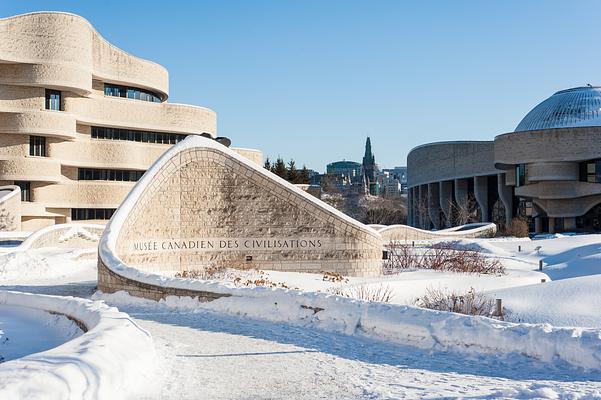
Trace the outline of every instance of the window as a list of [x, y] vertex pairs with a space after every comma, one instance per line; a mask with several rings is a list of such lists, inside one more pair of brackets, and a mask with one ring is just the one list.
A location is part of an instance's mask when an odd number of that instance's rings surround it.
[[35, 156], [46, 157], [46, 138], [38, 136], [30, 136], [29, 145], [29, 156]]
[[178, 143], [188, 135], [172, 133], [162, 133], [134, 130], [123, 129], [117, 128], [99, 127], [91, 126], [91, 137], [95, 139], [118, 140], [165, 144], [174, 144]]
[[85, 168], [78, 168], [78, 180], [90, 180], [113, 181], [128, 181], [135, 182], [141, 178], [145, 171], [129, 170], [100, 169]]
[[525, 164], [520, 164], [516, 166], [516, 186], [518, 187], [523, 186], [528, 184], [528, 180], [526, 166]]
[[48, 110], [53, 110], [60, 111], [62, 110], [61, 101], [61, 92], [59, 91], [54, 90], [46, 89], [45, 94], [45, 108]]
[[111, 209], [93, 208], [89, 209], [85, 208], [75, 208], [71, 210], [71, 220], [107, 220], [111, 218], [114, 213], [116, 209]]
[[584, 182], [595, 183], [601, 183], [601, 160], [593, 160], [580, 163], [580, 181]]
[[31, 182], [27, 181], [16, 181], [15, 180], [14, 185], [18, 186], [21, 190], [21, 201], [27, 201], [27, 202], [31, 201]]
[[104, 89], [104, 94], [107, 96], [128, 98], [138, 100], [160, 103], [161, 99], [159, 95], [147, 90], [137, 88], [111, 84], [105, 84]]

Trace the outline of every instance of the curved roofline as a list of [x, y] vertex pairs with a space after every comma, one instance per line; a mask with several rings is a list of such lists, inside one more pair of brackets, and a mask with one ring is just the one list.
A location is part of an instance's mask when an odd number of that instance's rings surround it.
[[553, 95], [565, 93], [573, 91], [576, 91], [584, 89], [601, 89], [601, 86], [589, 85], [591, 86], [586, 85], [588, 86], [581, 86], [565, 89], [555, 92]]
[[359, 165], [363, 165], [360, 163], [355, 161], [349, 160], [337, 160], [339, 161], [334, 161], [327, 164], [328, 165], [330, 165], [338, 163], [350, 163]]
[[13, 19], [31, 15], [44, 14], [59, 14], [71, 16], [76, 17], [86, 22], [90, 27], [93, 30], [99, 35], [101, 39], [111, 46], [131, 57], [140, 60], [151, 63], [160, 67], [168, 73], [168, 70], [162, 65], [154, 61], [139, 57], [124, 50], [106, 39], [94, 26], [89, 20], [84, 17], [80, 15], [68, 12], [60, 11], [37, 11], [33, 12], [25, 13], [8, 17], [0, 18], [0, 21]]
[[563, 130], [586, 129], [601, 129], [601, 125], [589, 125], [587, 126], [564, 127], [556, 128], [550, 128], [538, 129], [519, 131], [513, 131], [500, 134], [495, 136], [493, 141], [494, 141], [501, 137], [506, 136], [513, 134], [517, 134], [535, 132], [556, 131]]
[[457, 141], [441, 141], [428, 143], [419, 145], [411, 149], [408, 153], [409, 154], [415, 150], [419, 149], [423, 147], [427, 147], [436, 145], [451, 144], [475, 144], [488, 143], [492, 143], [495, 141], [493, 140], [472, 140], [474, 141], [466, 140], [459, 140]]
[[[88, 19], [80, 15], [68, 12], [60, 11], [35, 11], [2, 18], [0, 18], [0, 21], [6, 21], [34, 15], [65, 15], [78, 18], [86, 23], [92, 31], [96, 33], [101, 40], [111, 47], [134, 59], [149, 63], [157, 66], [163, 70], [167, 75], [167, 79], [169, 79], [169, 72], [166, 67], [154, 61], [139, 57], [124, 50], [106, 39], [94, 26]], [[168, 93], [162, 93], [163, 97], [163, 102], [167, 100], [169, 96]], [[152, 88], [145, 88], [148, 89], [157, 90]]]

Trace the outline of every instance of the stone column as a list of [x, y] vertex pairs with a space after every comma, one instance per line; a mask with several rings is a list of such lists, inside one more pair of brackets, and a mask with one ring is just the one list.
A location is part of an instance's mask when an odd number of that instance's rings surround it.
[[425, 228], [425, 221], [426, 217], [424, 208], [425, 200], [425, 196], [426, 190], [424, 190], [424, 185], [419, 185], [418, 193], [419, 191], [417, 208], [418, 222], [418, 227], [421, 228]]
[[468, 180], [466, 179], [455, 179], [455, 194], [454, 192], [456, 202], [461, 205], [465, 205], [466, 202], [467, 204], [468, 196]]
[[443, 181], [439, 183], [439, 205], [443, 212], [445, 216], [444, 227], [451, 227], [452, 223], [452, 203], [453, 199], [452, 188], [452, 181]]
[[534, 218], [535, 220], [535, 233], [542, 233], [542, 217], [538, 216]]
[[549, 233], [554, 234], [555, 232], [555, 218], [553, 217], [549, 217], [548, 220], [549, 229]]
[[481, 212], [481, 222], [489, 222], [488, 197], [488, 176], [475, 176], [474, 179], [474, 192], [476, 200], [480, 208]]
[[513, 218], [513, 192], [512, 187], [506, 184], [506, 173], [499, 173], [497, 181], [498, 183], [498, 191], [499, 197], [504, 206], [505, 210], [505, 223], [510, 224]]
[[570, 232], [576, 231], [576, 218], [574, 217], [568, 217], [564, 218], [564, 229], [566, 232]]
[[435, 229], [440, 229], [441, 225], [440, 217], [439, 194], [439, 183], [438, 182], [434, 183], [428, 183], [428, 213], [431, 221]]
[[409, 187], [407, 195], [407, 225], [409, 226], [413, 226], [412, 222], [412, 218], [413, 210], [412, 211], [413, 205], [413, 198], [412, 200], [413, 194], [413, 189]]
[[468, 179], [455, 179], [455, 187], [454, 192], [456, 205], [458, 209], [457, 212], [468, 207], [468, 202], [469, 198], [468, 194], [469, 188]]

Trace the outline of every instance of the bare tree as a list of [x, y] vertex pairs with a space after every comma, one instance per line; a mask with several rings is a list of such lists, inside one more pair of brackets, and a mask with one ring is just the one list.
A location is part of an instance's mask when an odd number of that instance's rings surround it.
[[463, 225], [471, 223], [479, 222], [478, 213], [478, 205], [476, 200], [473, 195], [469, 194], [465, 202], [451, 202], [450, 207], [452, 218], [452, 226], [458, 226]]

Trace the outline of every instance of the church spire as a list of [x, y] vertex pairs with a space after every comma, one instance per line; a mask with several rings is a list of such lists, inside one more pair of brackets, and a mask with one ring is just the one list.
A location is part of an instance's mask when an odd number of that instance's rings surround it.
[[368, 184], [375, 181], [375, 157], [372, 151], [371, 146], [371, 142], [369, 137], [367, 137], [365, 148], [365, 152], [362, 165], [363, 167], [363, 172], [365, 177], [368, 182]]

